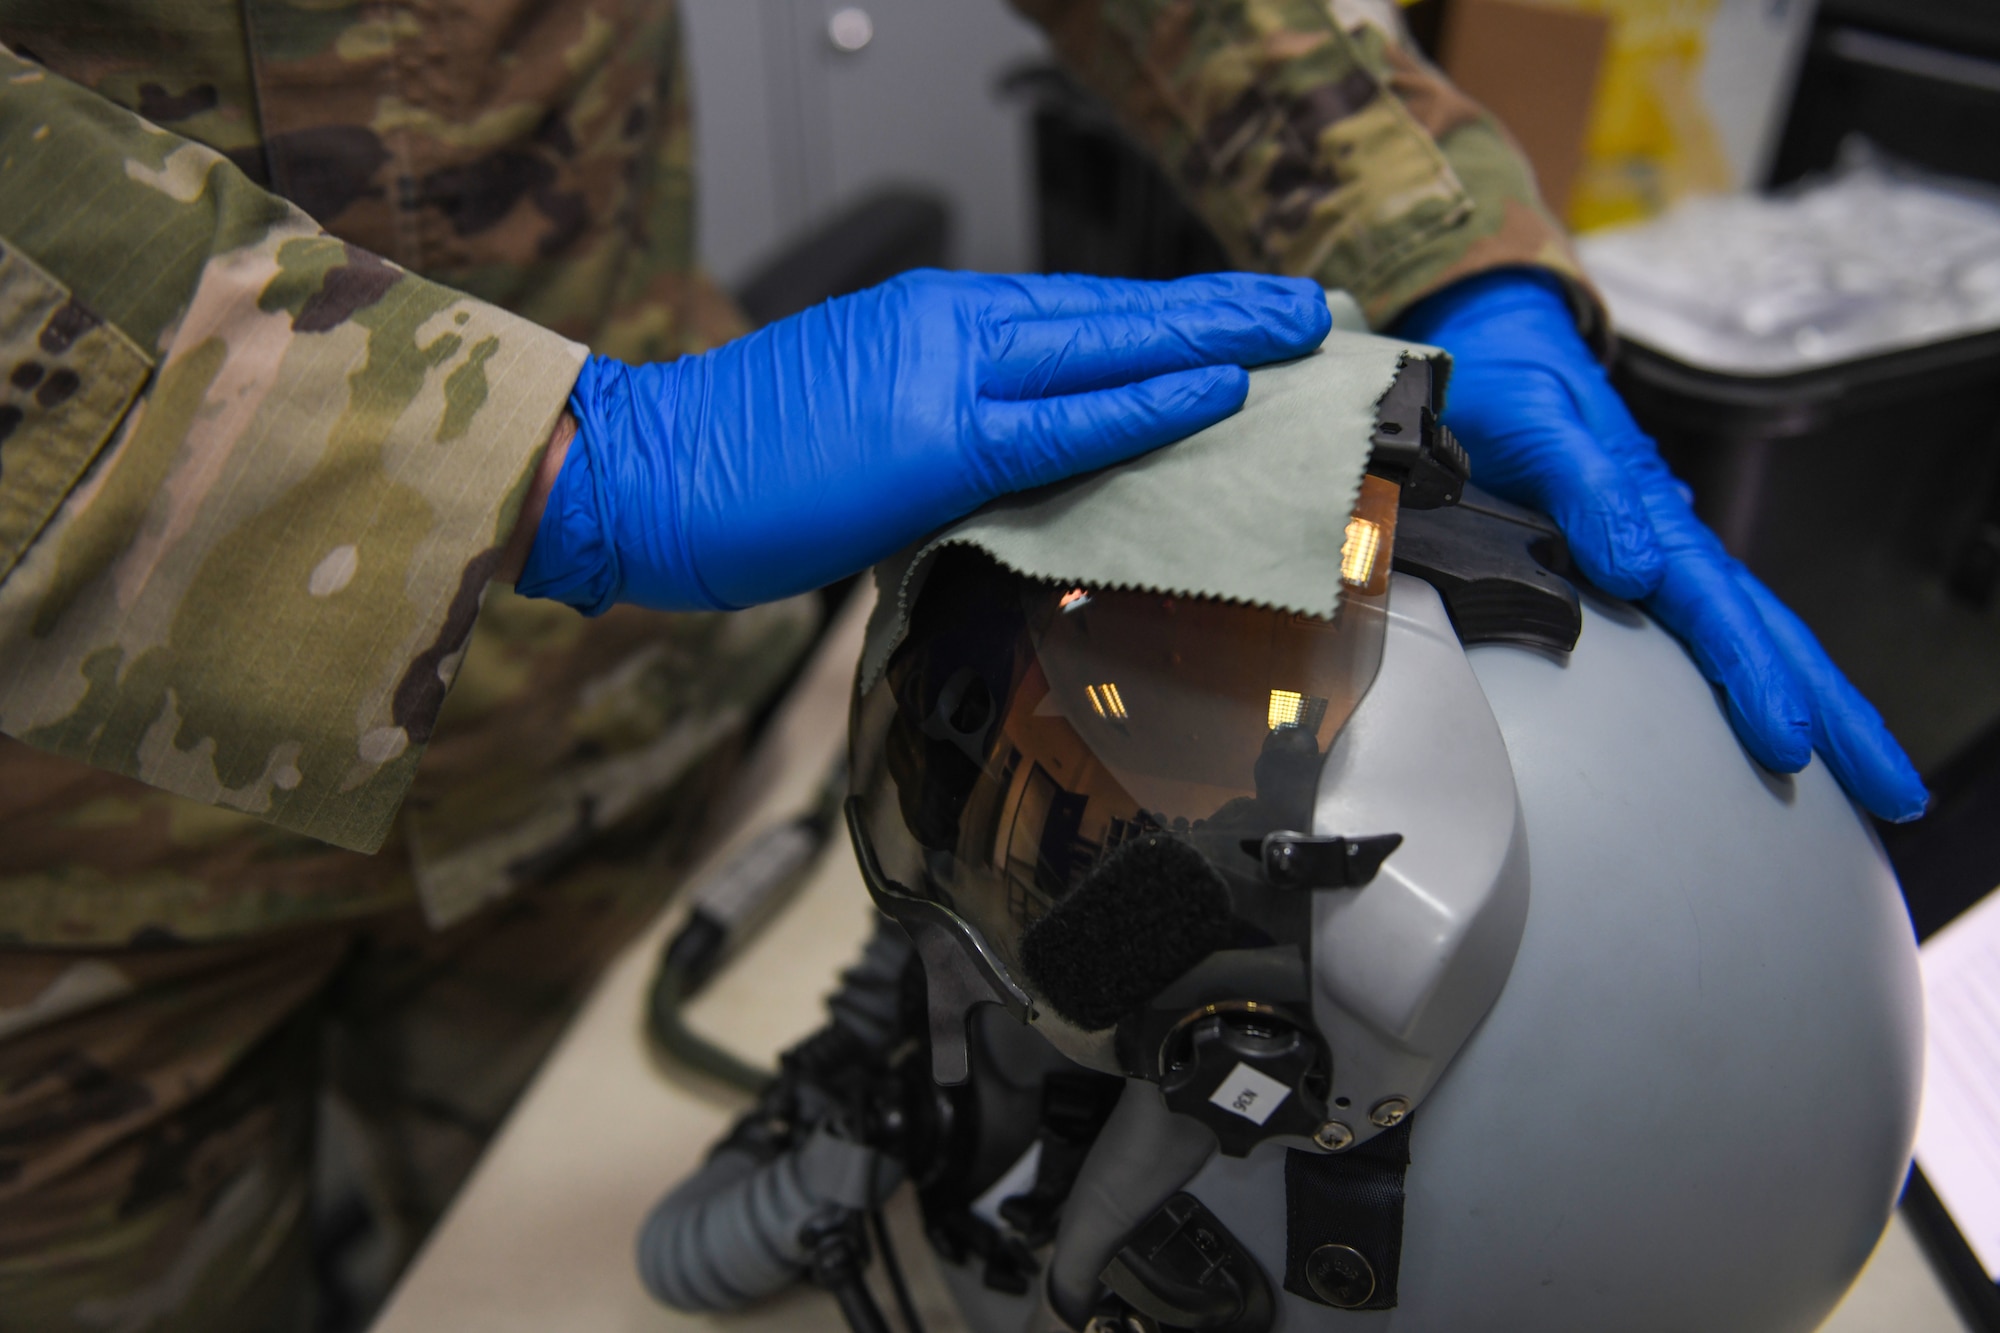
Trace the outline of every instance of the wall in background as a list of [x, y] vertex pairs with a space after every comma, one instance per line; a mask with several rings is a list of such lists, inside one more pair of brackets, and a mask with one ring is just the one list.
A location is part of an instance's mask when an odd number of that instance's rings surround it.
[[731, 287], [804, 230], [883, 185], [915, 185], [940, 192], [953, 208], [951, 263], [996, 272], [1033, 266], [1031, 171], [1025, 107], [1001, 92], [1000, 84], [1010, 70], [1049, 59], [1040, 33], [998, 0], [682, 0], [693, 85], [700, 198], [698, 225], [704, 260]]

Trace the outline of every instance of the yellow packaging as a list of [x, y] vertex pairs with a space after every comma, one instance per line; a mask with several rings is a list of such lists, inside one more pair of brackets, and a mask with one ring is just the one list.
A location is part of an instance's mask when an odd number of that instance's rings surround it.
[[1578, 231], [1650, 218], [1683, 196], [1756, 187], [1782, 132], [1799, 54], [1810, 24], [1811, 0], [1548, 0], [1561, 7], [1601, 13], [1610, 20], [1609, 37], [1585, 139], [1583, 160], [1568, 202], [1567, 220]]

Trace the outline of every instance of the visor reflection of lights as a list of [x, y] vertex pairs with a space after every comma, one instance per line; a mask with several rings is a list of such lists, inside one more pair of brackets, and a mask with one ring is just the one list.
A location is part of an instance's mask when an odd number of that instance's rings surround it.
[[1078, 587], [1064, 593], [1059, 600], [1059, 608], [1065, 612], [1079, 609], [1090, 601], [1090, 593], [1085, 589]]
[[1341, 559], [1341, 575], [1343, 582], [1356, 587], [1366, 586], [1372, 578], [1382, 539], [1380, 526], [1368, 520], [1356, 517], [1350, 519], [1346, 526]]
[[1267, 715], [1267, 728], [1272, 731], [1294, 727], [1316, 732], [1323, 721], [1330, 701], [1324, 696], [1308, 696], [1296, 691], [1274, 689], [1270, 693]]
[[1297, 726], [1304, 706], [1304, 696], [1300, 692], [1274, 689], [1270, 693], [1267, 717], [1267, 725], [1270, 730]]
[[1129, 716], [1115, 682], [1086, 686], [1086, 694], [1099, 717], [1115, 720], [1124, 720]]

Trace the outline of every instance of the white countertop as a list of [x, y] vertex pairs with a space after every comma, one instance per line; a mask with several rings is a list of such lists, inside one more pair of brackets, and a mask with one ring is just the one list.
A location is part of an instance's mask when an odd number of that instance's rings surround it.
[[[748, 1102], [732, 1091], [665, 1070], [649, 1051], [642, 1023], [643, 999], [659, 950], [682, 916], [675, 905], [615, 962], [536, 1078], [376, 1323], [374, 1333], [658, 1333], [698, 1329], [846, 1333], [830, 1299], [805, 1287], [742, 1315], [688, 1317], [655, 1304], [639, 1284], [633, 1242], [650, 1205], [699, 1163]], [[746, 1056], [768, 1060], [822, 1023], [821, 1001], [868, 935], [872, 910], [851, 857], [831, 854], [795, 900], [690, 1007], [690, 1022]], [[744, 834], [809, 806], [826, 765], [844, 741], [847, 693], [867, 608], [849, 607], [780, 715], [745, 780], [725, 854]], [[1967, 1333], [1906, 1226], [1894, 1220], [1860, 1280], [1820, 1333]], [[933, 1273], [905, 1190], [890, 1216], [922, 1315], [932, 1333], [960, 1328]]]

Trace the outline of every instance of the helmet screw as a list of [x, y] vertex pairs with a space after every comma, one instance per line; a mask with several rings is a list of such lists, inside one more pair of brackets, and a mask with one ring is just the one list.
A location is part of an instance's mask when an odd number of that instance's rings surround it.
[[1399, 1096], [1391, 1096], [1380, 1101], [1370, 1110], [1370, 1121], [1380, 1128], [1391, 1128], [1402, 1122], [1410, 1112], [1410, 1105], [1407, 1099]]
[[1345, 1123], [1335, 1120], [1329, 1120], [1318, 1127], [1313, 1136], [1314, 1140], [1320, 1147], [1333, 1152], [1341, 1151], [1352, 1145], [1355, 1137], [1353, 1132]]

